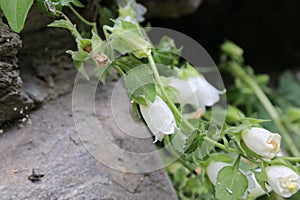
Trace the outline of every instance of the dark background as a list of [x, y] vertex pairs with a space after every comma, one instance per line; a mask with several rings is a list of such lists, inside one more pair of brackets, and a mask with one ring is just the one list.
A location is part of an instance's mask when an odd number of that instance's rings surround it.
[[218, 63], [219, 53], [219, 47], [222, 42], [227, 39], [231, 40], [242, 47], [244, 49], [246, 62], [254, 68], [256, 72], [282, 71], [283, 69], [300, 68], [300, 1], [294, 0], [228, 0], [204, 0], [195, 13], [177, 18], [165, 18], [153, 17], [148, 19], [153, 27], [163, 27], [176, 30], [186, 34], [196, 40], [207, 50], [217, 64]]

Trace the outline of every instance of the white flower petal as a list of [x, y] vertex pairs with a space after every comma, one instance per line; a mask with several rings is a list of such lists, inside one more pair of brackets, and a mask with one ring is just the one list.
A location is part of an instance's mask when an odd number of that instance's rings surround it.
[[197, 103], [197, 99], [195, 95], [196, 90], [193, 89], [188, 83], [188, 82], [171, 76], [169, 85], [172, 87], [174, 87], [179, 92], [176, 98], [175, 100], [174, 98], [174, 102], [179, 103], [183, 105], [188, 104], [195, 105], [196, 107]]
[[[250, 195], [255, 199], [258, 197], [259, 197], [266, 194], [266, 193], [262, 188], [257, 181], [255, 177], [255, 175], [252, 171], [248, 171], [248, 172], [244, 174], [246, 175], [248, 182], [248, 187], [247, 189]], [[267, 184], [266, 187], [270, 193], [271, 189]]]
[[145, 106], [141, 105], [140, 107], [141, 113], [148, 126], [151, 131], [155, 136], [155, 142], [158, 140], [162, 140], [164, 134], [173, 134], [175, 130], [176, 124], [174, 116], [172, 112], [165, 102], [158, 96], [156, 96], [154, 103], [148, 102], [148, 106]]
[[211, 106], [213, 105], [220, 100], [220, 96], [219, 95], [224, 93], [226, 91], [220, 91], [218, 90], [203, 78], [200, 76], [196, 76], [198, 77], [193, 77], [188, 79], [187, 81], [183, 80], [173, 77], [170, 78], [170, 82], [169, 85], [173, 87], [179, 91], [177, 98], [174, 102], [179, 103], [183, 105], [188, 104], [195, 106], [197, 110], [202, 109], [204, 113], [206, 109], [206, 106]]
[[206, 106], [211, 106], [213, 105], [220, 100], [220, 99], [219, 95], [224, 93], [226, 91], [220, 91], [218, 90], [213, 86], [205, 79], [199, 76], [197, 77], [189, 78], [188, 81], [189, 85], [196, 90], [197, 99], [198, 101], [198, 107], [200, 108]]
[[268, 178], [268, 182], [272, 189], [278, 194], [286, 198], [290, 197], [298, 191], [300, 187], [300, 178], [298, 174], [296, 172], [289, 168], [285, 166], [268, 166], [270, 167], [266, 167], [266, 173]]
[[265, 129], [261, 128], [252, 128], [249, 130], [247, 130], [242, 133], [242, 138], [245, 143], [249, 149], [258, 154], [266, 158], [271, 159], [276, 156], [276, 154], [280, 152], [280, 145], [281, 137], [280, 135], [276, 133], [272, 133]]
[[213, 185], [216, 185], [217, 180], [217, 176], [220, 170], [225, 167], [228, 166], [232, 166], [228, 163], [224, 162], [214, 162], [214, 161], [210, 163], [207, 168], [207, 174], [210, 180]]

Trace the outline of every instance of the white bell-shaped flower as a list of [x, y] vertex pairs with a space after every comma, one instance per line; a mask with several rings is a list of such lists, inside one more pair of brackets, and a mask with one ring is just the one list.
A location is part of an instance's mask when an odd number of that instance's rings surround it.
[[213, 105], [220, 100], [220, 94], [225, 94], [225, 89], [224, 91], [220, 91], [218, 90], [202, 77], [198, 76], [194, 77], [190, 77], [187, 81], [173, 77], [170, 78], [170, 82], [169, 85], [173, 87], [180, 92], [177, 96], [177, 99], [174, 101], [177, 103], [184, 104], [182, 105], [189, 104], [194, 106], [198, 109], [196, 110], [200, 109], [204, 112], [206, 108], [204, 107], [208, 106], [212, 106]]
[[272, 133], [269, 131], [265, 129], [261, 128], [251, 128], [251, 129], [244, 131], [243, 130], [242, 136], [241, 134], [243, 140], [248, 148], [257, 154], [266, 158], [271, 159], [276, 156], [276, 154], [280, 152], [280, 147], [281, 137], [280, 135], [276, 133]]
[[[255, 174], [251, 171], [249, 171], [245, 173], [246, 177], [248, 181], [248, 186], [247, 190], [251, 197], [253, 197], [253, 199], [257, 199], [256, 198], [266, 194], [266, 193], [262, 188], [257, 181], [255, 177]], [[267, 184], [266, 187], [269, 193], [272, 190]], [[261, 172], [261, 169], [258, 170]]]
[[174, 116], [172, 112], [166, 103], [158, 96], [156, 96], [155, 100], [153, 103], [149, 102], [146, 103], [149, 105], [145, 106], [141, 105], [140, 107], [141, 113], [147, 125], [151, 131], [155, 136], [155, 142], [158, 140], [162, 141], [164, 134], [173, 134], [175, 130], [176, 126], [176, 124]]
[[268, 182], [272, 189], [279, 195], [286, 198], [290, 197], [298, 191], [300, 187], [300, 178], [298, 174], [294, 171], [288, 167], [284, 166], [269, 166], [265, 168], [268, 179]]
[[211, 162], [210, 162], [207, 168], [207, 174], [210, 180], [213, 185], [216, 185], [217, 179], [218, 174], [220, 170], [227, 166], [232, 166], [228, 163], [224, 162], [217, 162], [213, 161]]

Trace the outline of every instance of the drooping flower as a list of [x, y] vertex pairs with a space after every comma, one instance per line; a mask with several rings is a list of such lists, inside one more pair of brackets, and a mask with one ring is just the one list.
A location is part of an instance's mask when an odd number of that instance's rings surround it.
[[224, 167], [231, 166], [229, 163], [223, 162], [217, 162], [213, 161], [212, 163], [211, 161], [207, 168], [207, 174], [210, 180], [213, 185], [216, 185], [217, 179], [218, 174], [220, 170], [224, 168]]
[[172, 77], [171, 76], [169, 86], [174, 87], [179, 93], [174, 101], [183, 105], [188, 104], [195, 106], [197, 110], [201, 109], [204, 113], [206, 109], [206, 106], [211, 106], [213, 105], [220, 100], [220, 96], [219, 95], [224, 93], [226, 91], [220, 91], [210, 84], [207, 80], [200, 76], [194, 76], [196, 77], [191, 77], [186, 80], [186, 81], [178, 78]]
[[300, 178], [298, 174], [294, 171], [288, 167], [284, 166], [269, 166], [265, 168], [268, 179], [268, 182], [271, 187], [277, 194], [286, 198], [290, 197], [298, 191], [300, 187]]
[[241, 134], [243, 140], [248, 148], [257, 154], [266, 158], [271, 159], [276, 156], [276, 154], [280, 152], [280, 147], [281, 137], [280, 135], [276, 133], [272, 133], [269, 131], [265, 129], [261, 128], [251, 128], [251, 129], [244, 131], [243, 130], [242, 136]]
[[174, 116], [172, 112], [166, 103], [158, 96], [157, 95], [153, 103], [149, 102], [147, 104], [149, 105], [145, 106], [141, 105], [140, 107], [141, 113], [148, 126], [151, 131], [155, 136], [155, 142], [159, 140], [161, 141], [165, 133], [166, 134], [173, 134], [175, 130], [176, 126], [176, 124]]
[[[246, 177], [248, 181], [248, 186], [247, 190], [251, 197], [255, 199], [258, 197], [259, 197], [266, 194], [266, 193], [256, 180], [255, 175], [252, 171], [249, 171], [245, 173]], [[272, 190], [267, 184], [266, 187], [269, 193]], [[261, 172], [261, 169], [258, 170]]]

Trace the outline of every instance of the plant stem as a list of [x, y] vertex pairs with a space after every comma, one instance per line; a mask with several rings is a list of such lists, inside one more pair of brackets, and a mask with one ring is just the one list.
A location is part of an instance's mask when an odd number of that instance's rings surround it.
[[206, 136], [203, 138], [203, 139], [214, 144], [214, 146], [215, 146], [225, 151], [239, 154], [240, 152], [237, 150], [233, 148], [229, 147], [226, 146]]
[[[167, 94], [165, 90], [161, 80], [155, 63], [151, 54], [148, 55], [148, 60], [153, 73], [154, 77], [158, 84], [161, 89], [162, 93], [162, 94], [166, 100], [167, 105], [169, 106], [175, 116], [175, 118], [179, 121], [180, 121], [189, 129], [189, 133], [197, 129], [185, 119], [184, 119], [179, 111]], [[228, 147], [206, 136], [203, 139], [214, 144], [214, 146], [215, 146], [223, 150], [234, 153], [238, 153], [239, 155], [239, 151], [230, 147]]]
[[291, 152], [293, 156], [300, 156], [300, 152], [299, 151], [294, 144], [292, 139], [284, 127], [279, 117], [279, 115], [274, 107], [266, 95], [259, 86], [244, 70], [241, 66], [235, 63], [231, 63], [230, 65], [229, 63], [230, 70], [227, 70], [230, 72], [235, 76], [239, 78], [247, 85], [251, 88], [270, 116], [274, 122], [284, 139], [287, 144], [287, 146]]
[[[161, 80], [155, 63], [151, 54], [148, 55], [148, 60], [153, 73], [154, 77], [160, 88], [163, 96], [166, 100], [166, 102], [170, 108], [173, 112], [175, 116], [175, 117], [178, 121], [182, 121], [180, 120], [183, 119], [181, 114], [173, 103], [172, 101], [167, 94], [164, 88], [163, 84]], [[191, 131], [195, 130], [195, 128], [189, 123], [188, 122], [188, 126]]]
[[85, 24], [89, 26], [91, 26], [95, 28], [96, 28], [96, 24], [95, 22], [91, 22], [87, 20], [82, 16], [81, 15], [81, 14], [76, 11], [70, 3], [69, 6], [68, 6], [75, 15]]
[[300, 157], [283, 157], [284, 160], [292, 162], [300, 162]]
[[192, 168], [180, 157], [179, 156], [178, 160], [181, 164], [193, 174], [196, 175], [198, 175], [193, 168]]
[[122, 77], [126, 75], [120, 67], [116, 65], [113, 65], [113, 66], [115, 69]]
[[[172, 147], [171, 148], [167, 148], [167, 149], [169, 153], [175, 157], [175, 158], [179, 158], [176, 160], [178, 161], [187, 169], [192, 173], [196, 175], [197, 174], [185, 161], [185, 159], [184, 161]], [[165, 138], [164, 136], [164, 143], [166, 147], [168, 147], [168, 144], [171, 144], [168, 134]]]

